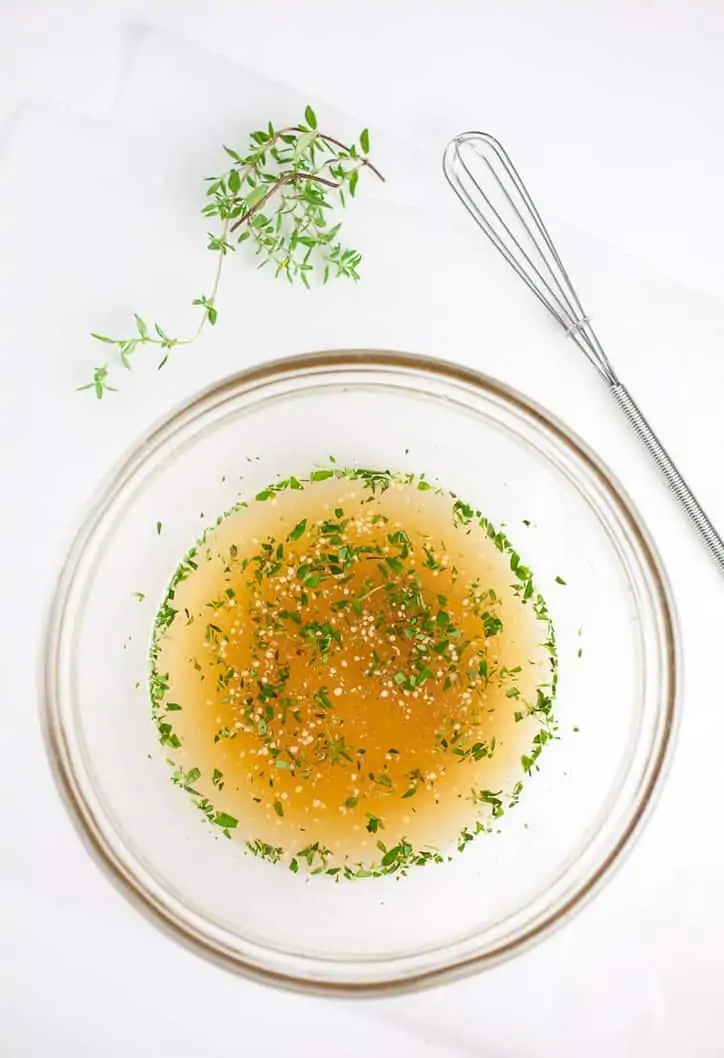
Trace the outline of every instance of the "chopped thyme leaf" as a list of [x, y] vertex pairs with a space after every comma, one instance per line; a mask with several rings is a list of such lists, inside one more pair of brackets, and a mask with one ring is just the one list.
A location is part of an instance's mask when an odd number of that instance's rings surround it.
[[255, 841], [246, 841], [246, 847], [249, 852], [258, 857], [272, 863], [279, 863], [285, 851], [280, 847], [276, 847], [257, 839]]
[[214, 817], [213, 822], [218, 826], [225, 829], [232, 829], [237, 827], [239, 821], [233, 816], [224, 812], [217, 812]]
[[314, 695], [315, 702], [321, 707], [326, 710], [332, 709], [332, 704], [328, 696], [327, 689], [322, 686]]
[[293, 541], [299, 540], [306, 530], [307, 523], [307, 519], [303, 519], [297, 523], [288, 536], [288, 540]]
[[373, 783], [390, 789], [393, 785], [392, 779], [385, 773], [383, 772], [378, 774], [370, 773], [370, 778]]
[[491, 815], [495, 818], [501, 817], [504, 813], [503, 803], [501, 799], [502, 791], [479, 790], [471, 789], [471, 799], [474, 804], [486, 804], [491, 806]]

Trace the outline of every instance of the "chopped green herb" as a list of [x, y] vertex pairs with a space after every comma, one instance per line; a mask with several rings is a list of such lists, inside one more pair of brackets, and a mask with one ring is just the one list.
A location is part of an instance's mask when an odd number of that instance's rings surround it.
[[230, 814], [223, 812], [217, 812], [213, 821], [218, 826], [225, 829], [231, 829], [236, 828], [238, 824], [238, 820]]
[[298, 522], [288, 536], [289, 541], [295, 541], [299, 540], [305, 531], [307, 523], [306, 519], [303, 519], [299, 522]]

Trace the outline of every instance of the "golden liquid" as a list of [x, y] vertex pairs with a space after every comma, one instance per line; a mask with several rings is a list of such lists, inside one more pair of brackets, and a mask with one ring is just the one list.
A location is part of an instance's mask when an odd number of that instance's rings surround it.
[[[491, 815], [491, 800], [475, 796], [480, 790], [502, 797], [523, 774], [520, 762], [539, 726], [527, 713], [550, 674], [550, 656], [541, 644], [547, 629], [523, 596], [509, 561], [477, 523], [455, 524], [451, 497], [401, 481], [374, 493], [364, 481], [333, 478], [280, 492], [224, 517], [192, 554], [192, 565], [172, 591], [173, 620], [157, 638], [156, 671], [167, 675], [168, 690], [157, 714], [171, 723], [181, 746], [172, 753], [176, 764], [193, 778], [193, 795], [238, 822], [226, 835], [282, 850], [285, 861], [317, 841], [332, 864], [378, 863], [382, 852], [404, 839], [417, 849], [432, 845], [447, 854], [463, 828]], [[416, 603], [399, 591], [412, 586], [419, 592]], [[420, 603], [427, 616], [427, 635], [421, 633]]]

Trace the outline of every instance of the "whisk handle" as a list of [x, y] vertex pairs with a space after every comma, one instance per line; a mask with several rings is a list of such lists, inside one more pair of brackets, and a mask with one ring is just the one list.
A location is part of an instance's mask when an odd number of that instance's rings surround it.
[[714, 527], [629, 392], [623, 384], [616, 382], [610, 389], [612, 396], [627, 418], [643, 445], [649, 452], [666, 482], [669, 489], [685, 512], [721, 571], [724, 575], [724, 542]]

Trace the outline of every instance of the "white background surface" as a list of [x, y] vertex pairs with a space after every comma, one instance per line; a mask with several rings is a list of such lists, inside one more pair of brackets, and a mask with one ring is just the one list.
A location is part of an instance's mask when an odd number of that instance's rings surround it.
[[[3, 322], [0, 430], [5, 604], [0, 612], [4, 717], [0, 753], [0, 1057], [228, 1055], [477, 1055], [496, 1058], [723, 1054], [724, 856], [719, 804], [724, 705], [718, 670], [724, 587], [591, 372], [497, 263], [454, 209], [437, 172], [445, 139], [466, 126], [484, 126], [504, 142], [533, 190], [616, 364], [720, 526], [724, 523], [722, 394], [724, 390], [724, 211], [721, 115], [724, 98], [724, 10], [719, 3], [482, 2], [292, 3], [119, 0], [99, 3], [0, 2], [0, 306]], [[65, 544], [99, 478], [142, 428], [197, 388], [254, 359], [332, 345], [381, 345], [456, 357], [513, 383], [557, 412], [610, 462], [647, 518], [668, 567], [680, 612], [686, 663], [682, 728], [672, 770], [654, 817], [622, 870], [575, 921], [530, 953], [493, 972], [419, 996], [352, 1004], [279, 994], [227, 975], [174, 946], [125, 904], [87, 858], [59, 804], [45, 765], [36, 717], [35, 669], [43, 607]], [[372, 189], [348, 222], [351, 237], [365, 252], [365, 274], [359, 288], [289, 293], [235, 261], [217, 332], [163, 375], [139, 371], [112, 405], [88, 403], [73, 392], [97, 354], [85, 336], [89, 328], [119, 329], [132, 308], [184, 324], [188, 300], [206, 280], [202, 222], [197, 219], [199, 178], [218, 165], [217, 144], [253, 123], [308, 99], [346, 129], [368, 124], [391, 179], [383, 194]]]

